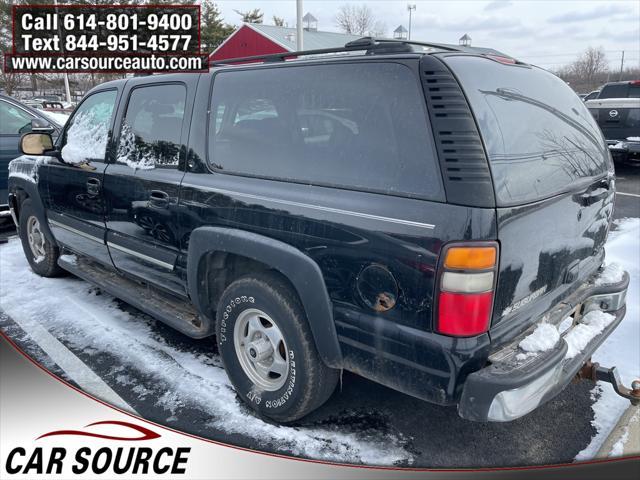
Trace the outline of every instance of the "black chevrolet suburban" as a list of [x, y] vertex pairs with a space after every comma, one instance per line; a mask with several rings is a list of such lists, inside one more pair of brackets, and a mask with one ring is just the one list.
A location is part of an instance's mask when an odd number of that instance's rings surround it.
[[[226, 371], [240, 398], [261, 415], [279, 422], [293, 422], [325, 403], [344, 369], [405, 393], [441, 405], [457, 405], [460, 416], [477, 421], [507, 421], [523, 416], [556, 395], [576, 376], [611, 379], [617, 391], [633, 400], [637, 394], [617, 383], [615, 372], [589, 363], [590, 356], [624, 317], [628, 273], [603, 270], [604, 249], [614, 204], [614, 173], [608, 147], [590, 112], [565, 83], [548, 72], [492, 51], [439, 45], [361, 39], [342, 48], [227, 60], [207, 73], [158, 75], [109, 82], [92, 89], [78, 106], [55, 145], [46, 134], [26, 134], [21, 141], [24, 155], [10, 165], [10, 204], [31, 269], [44, 277], [69, 271], [194, 338], [215, 337]], [[569, 317], [572, 324], [545, 349], [523, 349], [522, 343], [544, 322], [555, 328]], [[607, 320], [585, 346], [569, 353], [568, 334], [595, 318]]]

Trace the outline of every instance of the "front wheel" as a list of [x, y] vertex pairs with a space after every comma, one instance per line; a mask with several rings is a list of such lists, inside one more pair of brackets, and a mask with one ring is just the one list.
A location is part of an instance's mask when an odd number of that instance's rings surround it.
[[59, 256], [59, 249], [55, 244], [53, 240], [49, 238], [43, 229], [40, 218], [37, 215], [31, 200], [27, 199], [21, 204], [19, 222], [19, 234], [24, 252], [32, 270], [37, 274], [44, 277], [53, 277], [58, 276], [63, 272], [57, 263]]
[[279, 275], [269, 273], [244, 277], [235, 281], [225, 290], [218, 304], [216, 328], [218, 346], [226, 371], [236, 391], [243, 401], [259, 414], [282, 423], [291, 422], [301, 418], [323, 404], [333, 392], [338, 381], [339, 371], [326, 366], [319, 357], [304, 311], [296, 294]]

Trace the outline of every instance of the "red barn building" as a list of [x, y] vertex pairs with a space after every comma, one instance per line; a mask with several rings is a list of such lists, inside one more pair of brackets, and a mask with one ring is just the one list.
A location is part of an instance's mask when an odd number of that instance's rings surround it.
[[[218, 61], [234, 58], [277, 53], [291, 52], [296, 50], [296, 29], [262, 24], [244, 23], [210, 54], [209, 60]], [[303, 30], [303, 49], [308, 50], [342, 47], [347, 43], [361, 37], [331, 32], [322, 32], [308, 26]]]

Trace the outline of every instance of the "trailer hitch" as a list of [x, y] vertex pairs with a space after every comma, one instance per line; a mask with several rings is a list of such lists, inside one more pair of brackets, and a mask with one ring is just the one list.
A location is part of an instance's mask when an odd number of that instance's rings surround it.
[[634, 405], [640, 405], [640, 380], [634, 380], [630, 389], [624, 386], [621, 381], [616, 367], [608, 368], [602, 367], [597, 363], [593, 363], [589, 359], [578, 372], [576, 375], [576, 380], [590, 380], [594, 382], [600, 380], [612, 384], [615, 392], [619, 395], [629, 400]]

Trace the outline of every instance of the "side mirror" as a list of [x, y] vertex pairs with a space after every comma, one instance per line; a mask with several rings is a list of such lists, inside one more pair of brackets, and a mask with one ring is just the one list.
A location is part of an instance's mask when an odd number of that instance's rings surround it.
[[41, 118], [33, 118], [31, 121], [31, 131], [35, 133], [54, 133], [55, 129], [49, 122]]
[[30, 155], [43, 155], [50, 151], [54, 150], [53, 140], [49, 133], [27, 133], [21, 137], [20, 144], [20, 149], [23, 154]]

